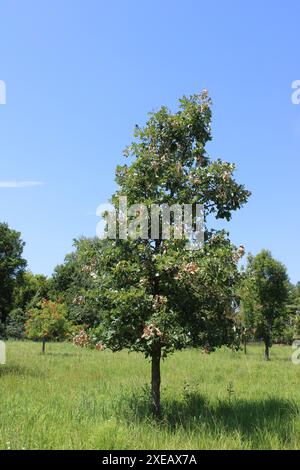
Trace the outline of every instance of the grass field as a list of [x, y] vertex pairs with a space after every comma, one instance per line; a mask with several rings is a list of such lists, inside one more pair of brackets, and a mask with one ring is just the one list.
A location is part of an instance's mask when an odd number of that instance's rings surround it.
[[70, 344], [48, 344], [45, 356], [40, 353], [41, 344], [26, 342], [7, 342], [7, 366], [0, 366], [0, 449], [233, 449], [290, 449], [300, 448], [300, 366], [294, 366], [290, 359], [291, 347], [275, 346], [271, 349], [272, 361], [266, 364], [262, 359], [262, 346], [250, 346], [246, 357], [242, 352], [234, 353], [226, 349], [207, 355], [195, 350], [176, 353], [162, 364], [162, 398], [164, 406], [164, 417], [161, 423], [155, 422], [150, 415], [148, 399], [149, 363], [141, 355], [125, 352], [114, 354], [108, 351], [101, 352], [77, 349]]

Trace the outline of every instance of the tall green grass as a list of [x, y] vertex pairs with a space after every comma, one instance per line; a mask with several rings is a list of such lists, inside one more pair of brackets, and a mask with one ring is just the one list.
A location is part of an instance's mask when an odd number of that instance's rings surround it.
[[7, 342], [7, 366], [0, 366], [0, 449], [223, 449], [300, 449], [300, 366], [293, 365], [290, 358], [292, 351], [290, 347], [274, 346], [271, 351], [273, 361], [266, 363], [262, 360], [263, 348], [256, 345], [249, 347], [247, 356], [224, 349], [209, 355], [193, 350], [176, 353], [162, 364], [162, 386], [163, 418], [160, 424], [152, 418], [149, 403], [149, 381], [150, 367], [148, 361], [138, 354], [102, 352], [78, 349], [70, 344], [48, 344], [46, 354], [42, 356], [40, 344], [27, 342]]

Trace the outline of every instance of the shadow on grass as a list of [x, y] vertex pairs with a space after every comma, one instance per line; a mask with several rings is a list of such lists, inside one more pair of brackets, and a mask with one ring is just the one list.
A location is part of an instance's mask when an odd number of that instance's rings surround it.
[[40, 378], [44, 378], [45, 374], [39, 369], [34, 370], [36, 369], [25, 367], [27, 366], [13, 365], [4, 365], [0, 367], [0, 378], [6, 376], [16, 376], [25, 377]]
[[74, 357], [80, 355], [76, 352], [72, 353], [66, 352], [47, 352], [47, 350], [44, 354], [41, 352], [40, 351], [40, 356], [45, 357]]
[[[287, 445], [291, 438], [293, 421], [300, 411], [294, 402], [277, 398], [267, 398], [263, 400], [246, 400], [236, 399], [219, 401], [213, 404], [198, 393], [191, 393], [181, 400], [170, 399], [163, 402], [163, 416], [159, 425], [173, 431], [180, 428], [190, 431], [197, 431], [201, 425], [212, 434], [218, 435], [222, 432], [229, 433], [239, 432], [245, 439], [250, 439], [253, 444], [262, 442], [262, 436], [272, 434], [283, 444]], [[127, 398], [127, 417], [124, 408], [125, 403], [123, 401], [123, 416], [131, 421], [153, 421], [151, 406], [147, 396], [134, 396]]]

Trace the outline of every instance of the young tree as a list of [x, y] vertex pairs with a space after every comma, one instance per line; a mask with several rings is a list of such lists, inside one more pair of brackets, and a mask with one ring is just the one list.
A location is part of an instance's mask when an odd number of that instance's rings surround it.
[[1, 223], [0, 226], [0, 323], [5, 324], [8, 315], [13, 306], [13, 293], [16, 286], [20, 280], [23, 272], [26, 266], [26, 262], [22, 257], [24, 243], [20, 238], [20, 233], [10, 229], [6, 223]]
[[286, 303], [288, 299], [289, 289], [288, 277], [285, 266], [281, 263], [273, 258], [270, 251], [264, 250], [256, 256], [249, 255], [242, 291], [242, 307], [248, 319], [251, 319], [252, 326], [255, 328], [256, 337], [263, 339], [265, 346], [265, 360], [269, 361], [269, 350], [272, 344], [274, 337], [282, 330], [286, 313]]
[[[156, 416], [160, 416], [160, 359], [175, 350], [193, 346], [200, 347], [208, 352], [222, 345], [231, 345], [237, 338], [234, 330], [233, 311], [235, 304], [234, 286], [238, 275], [236, 264], [239, 255], [224, 234], [206, 228], [204, 248], [197, 250], [186, 250], [189, 239], [165, 239], [161, 229], [155, 238], [151, 234], [151, 218], [149, 214], [148, 238], [144, 236], [140, 225], [140, 238], [130, 239], [104, 240], [99, 255], [91, 254], [87, 266], [92, 265], [96, 276], [94, 282], [98, 286], [96, 298], [100, 314], [99, 337], [105, 346], [115, 351], [125, 348], [143, 352], [152, 362], [152, 373], [151, 384], [153, 409]], [[136, 126], [135, 133], [136, 140], [125, 151], [125, 157], [130, 158], [131, 164], [117, 167], [116, 178], [119, 188], [112, 199], [114, 207], [118, 210], [119, 196], [127, 196], [128, 205], [143, 204], [150, 210], [152, 204], [163, 205], [203, 204], [206, 218], [209, 215], [230, 220], [232, 211], [241, 207], [247, 200], [249, 193], [243, 186], [236, 183], [233, 177], [234, 165], [220, 160], [210, 161], [204, 147], [210, 139], [211, 103], [205, 90], [202, 94], [181, 98], [179, 111], [173, 115], [165, 106], [151, 115], [144, 128]], [[171, 234], [174, 229], [174, 213], [170, 215]], [[130, 220], [136, 222], [140, 215], [138, 209]]]
[[66, 318], [66, 308], [64, 304], [60, 304], [51, 301], [43, 300], [38, 307], [29, 311], [29, 318], [25, 325], [26, 337], [29, 339], [38, 340], [42, 340], [42, 352], [45, 353], [45, 345], [47, 340], [62, 341], [71, 333], [71, 324]]

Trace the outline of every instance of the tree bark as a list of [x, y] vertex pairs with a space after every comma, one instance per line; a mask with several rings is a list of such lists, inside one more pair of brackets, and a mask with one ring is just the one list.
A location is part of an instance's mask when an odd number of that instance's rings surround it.
[[247, 342], [248, 341], [244, 340], [244, 353], [246, 356], [247, 352]]
[[270, 361], [269, 348], [270, 348], [269, 344], [269, 340], [267, 338], [265, 341], [265, 352], [264, 356], [266, 361]]
[[45, 352], [46, 340], [47, 339], [43, 338], [42, 343], [42, 352], [44, 355]]
[[153, 352], [152, 357], [152, 374], [151, 381], [152, 401], [153, 413], [155, 417], [159, 419], [161, 416], [160, 390], [161, 378], [160, 368], [161, 354], [161, 348], [159, 347]]

